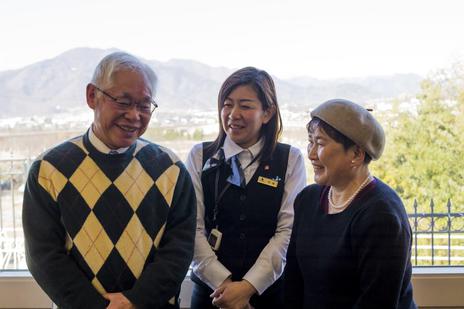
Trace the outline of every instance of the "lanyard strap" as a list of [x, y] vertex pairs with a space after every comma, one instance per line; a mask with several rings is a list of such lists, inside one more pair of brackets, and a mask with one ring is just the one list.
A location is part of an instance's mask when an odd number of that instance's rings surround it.
[[[227, 182], [225, 186], [218, 195], [219, 180], [220, 172], [220, 168], [218, 168], [217, 170], [216, 168], [215, 179], [214, 201], [213, 220], [213, 225], [216, 229], [218, 228], [218, 224], [216, 224], [218, 214], [219, 210], [219, 202], [231, 184], [230, 182]], [[246, 167], [242, 169], [244, 171], [249, 167], [261, 156], [261, 151]]]

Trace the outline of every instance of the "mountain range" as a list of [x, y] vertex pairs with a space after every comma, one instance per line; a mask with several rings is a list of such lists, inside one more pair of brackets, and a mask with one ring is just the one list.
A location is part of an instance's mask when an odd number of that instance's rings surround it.
[[[85, 86], [89, 82], [95, 67], [102, 57], [117, 49], [74, 48], [53, 58], [41, 61], [19, 69], [0, 72], [0, 95], [1, 117], [44, 115], [85, 108]], [[414, 74], [397, 74], [389, 76], [374, 76], [362, 78], [350, 78], [327, 80], [322, 80], [305, 76], [291, 79], [283, 79], [273, 76], [278, 94], [279, 104], [284, 105], [293, 110], [306, 110], [330, 98], [345, 98], [361, 103], [375, 100], [393, 98], [403, 95], [415, 95], [420, 89], [421, 76]], [[159, 80], [156, 98], [161, 110], [171, 110], [192, 108], [212, 110], [216, 108], [218, 91], [222, 83], [235, 69], [223, 67], [213, 67], [196, 61], [175, 59], [164, 62], [154, 60], [144, 59], [157, 73]]]

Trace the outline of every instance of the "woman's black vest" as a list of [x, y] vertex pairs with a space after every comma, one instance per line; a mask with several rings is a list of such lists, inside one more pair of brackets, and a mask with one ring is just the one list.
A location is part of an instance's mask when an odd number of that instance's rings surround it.
[[[219, 171], [218, 195], [227, 184], [226, 179], [231, 173], [229, 164], [223, 163], [217, 169], [203, 172], [201, 178], [204, 195], [205, 215], [205, 227], [208, 236], [212, 228], [217, 227], [222, 234], [222, 239], [220, 247], [216, 253], [218, 259], [232, 274], [232, 281], [240, 280], [254, 264], [261, 252], [275, 233], [284, 190], [285, 176], [287, 168], [290, 145], [278, 143], [271, 159], [260, 162], [259, 166], [244, 189], [231, 184], [224, 193], [218, 203], [217, 221], [213, 222], [216, 174]], [[277, 186], [259, 183], [257, 179], [261, 176], [270, 179], [277, 180]], [[214, 154], [204, 150], [207, 143], [203, 143], [203, 164]]]

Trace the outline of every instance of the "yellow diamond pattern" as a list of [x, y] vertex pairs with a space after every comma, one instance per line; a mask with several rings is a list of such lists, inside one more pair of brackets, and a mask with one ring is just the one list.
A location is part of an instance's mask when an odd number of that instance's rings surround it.
[[66, 233], [65, 244], [66, 251], [69, 252], [71, 251], [73, 245], [73, 241], [70, 235], [68, 234], [70, 233]]
[[79, 147], [85, 154], [88, 154], [89, 153], [85, 147], [83, 143], [83, 141], [82, 137], [78, 137], [70, 141]]
[[137, 156], [136, 155], [141, 149], [147, 145], [148, 145], [148, 143], [144, 141], [140, 140], [137, 140], [136, 143], [136, 149], [134, 151], [133, 156]]
[[138, 160], [134, 158], [119, 177], [114, 181], [114, 184], [120, 191], [123, 194], [133, 210], [136, 211], [146, 194], [150, 189], [153, 186], [154, 182], [150, 176], [146, 172], [141, 165]]
[[95, 276], [91, 283], [94, 287], [101, 295], [106, 294], [106, 290], [105, 289], [98, 279]]
[[38, 179], [38, 183], [47, 191], [55, 202], [56, 202], [59, 194], [66, 184], [68, 179], [60, 172], [50, 163], [48, 161], [42, 160], [40, 164]]
[[134, 276], [138, 278], [142, 272], [144, 264], [152, 246], [152, 240], [147, 233], [136, 215], [134, 215], [129, 222], [126, 228], [122, 234], [116, 245], [116, 247], [122, 257], [131, 270]]
[[113, 243], [106, 233], [101, 224], [93, 212], [90, 213], [83, 225], [75, 237], [73, 241], [79, 251], [95, 275], [98, 272], [111, 252], [114, 247]]
[[164, 224], [158, 232], [155, 238], [154, 243], [154, 245], [157, 249], [158, 247], [165, 230], [166, 224]]
[[70, 178], [70, 181], [80, 193], [83, 198], [86, 202], [89, 207], [93, 209], [96, 203], [104, 191], [110, 186], [111, 182], [95, 163], [91, 158], [87, 156], [82, 162]]
[[174, 165], [172, 165], [167, 169], [166, 169], [162, 175], [156, 180], [156, 185], [163, 196], [169, 207], [171, 206], [173, 196], [180, 170], [178, 166]]

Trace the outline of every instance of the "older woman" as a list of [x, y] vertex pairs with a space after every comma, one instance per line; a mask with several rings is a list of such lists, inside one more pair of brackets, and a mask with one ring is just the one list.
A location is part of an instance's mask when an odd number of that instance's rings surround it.
[[380, 180], [372, 176], [369, 170], [369, 161], [379, 159], [384, 149], [385, 139], [383, 129], [369, 111], [350, 101], [337, 99], [324, 103], [311, 112], [312, 119], [307, 126], [309, 136], [308, 155], [314, 170], [314, 179], [316, 183], [305, 188], [297, 197], [294, 204], [295, 220], [287, 256], [287, 265], [285, 271], [285, 306], [292, 309], [303, 308], [416, 308], [412, 295], [410, 251], [411, 245], [411, 230], [403, 204], [394, 190]]

